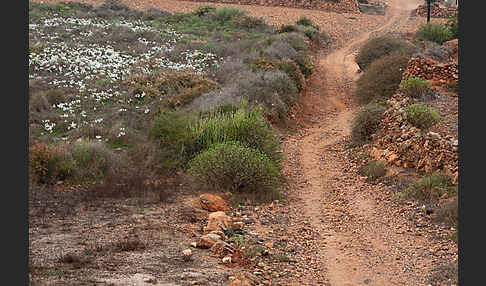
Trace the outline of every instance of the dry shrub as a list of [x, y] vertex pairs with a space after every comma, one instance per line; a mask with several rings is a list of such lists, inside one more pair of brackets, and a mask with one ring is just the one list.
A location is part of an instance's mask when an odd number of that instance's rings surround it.
[[458, 199], [456, 195], [453, 200], [446, 203], [442, 205], [437, 209], [437, 213], [436, 220], [441, 222], [445, 222], [447, 224], [452, 226], [457, 227], [458, 223]]
[[132, 86], [131, 94], [136, 95], [142, 95], [156, 98], [161, 97], [165, 99], [169, 107], [177, 107], [186, 105], [199, 96], [209, 91], [221, 87], [218, 83], [210, 79], [191, 72], [181, 71], [174, 72], [172, 71], [163, 71], [153, 75], [144, 75], [134, 76], [124, 81]]
[[122, 160], [118, 154], [116, 154], [111, 150], [102, 142], [85, 139], [79, 139], [72, 143], [69, 147], [75, 166], [75, 171], [73, 175], [73, 180], [78, 182], [89, 181], [95, 181], [103, 178], [104, 176], [122, 166]]
[[385, 162], [383, 161], [369, 161], [364, 167], [360, 169], [359, 173], [363, 176], [367, 176], [370, 181], [373, 181], [380, 177], [384, 176], [386, 173]]
[[371, 63], [378, 59], [382, 57], [390, 54], [397, 51], [410, 56], [417, 51], [417, 47], [407, 41], [403, 39], [393, 38], [389, 36], [383, 36], [368, 40], [362, 47], [356, 57], [356, 62], [361, 69], [364, 70], [369, 67]]
[[369, 141], [370, 136], [377, 131], [384, 111], [385, 111], [385, 107], [374, 103], [371, 103], [364, 106], [356, 116], [353, 120], [352, 125], [351, 136], [351, 140], [353, 145], [361, 145]]
[[373, 100], [390, 98], [397, 90], [401, 81], [403, 73], [410, 57], [407, 55], [400, 52], [395, 52], [389, 55], [384, 56], [375, 61], [373, 61], [363, 74], [357, 81], [357, 86], [354, 94], [361, 103], [368, 103]]
[[56, 183], [59, 180], [63, 180], [71, 177], [75, 171], [74, 162], [67, 149], [64, 145], [57, 146], [53, 146], [43, 143], [35, 143], [29, 147], [29, 172], [30, 178], [33, 183], [46, 184]]

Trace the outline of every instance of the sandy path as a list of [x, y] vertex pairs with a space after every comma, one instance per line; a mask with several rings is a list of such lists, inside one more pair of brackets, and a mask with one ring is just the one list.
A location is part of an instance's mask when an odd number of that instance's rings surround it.
[[[401, 252], [414, 252], [414, 245], [423, 245], [423, 239], [406, 234], [397, 234], [383, 210], [377, 207], [372, 193], [366, 193], [363, 184], [346, 176], [343, 171], [346, 167], [346, 161], [333, 151], [333, 145], [344, 140], [350, 133], [351, 120], [358, 107], [349, 99], [353, 81], [357, 78], [357, 66], [354, 61], [354, 52], [373, 34], [396, 28], [408, 18], [409, 11], [418, 6], [421, 1], [411, 0], [409, 1], [394, 1], [384, 21], [379, 28], [363, 33], [341, 48], [327, 55], [321, 56], [317, 70], [313, 75], [304, 94], [304, 119], [308, 124], [305, 137], [297, 141], [300, 156], [298, 163], [302, 173], [308, 186], [297, 194], [303, 204], [303, 212], [308, 217], [314, 229], [325, 236], [326, 247], [319, 248], [317, 256], [322, 258], [322, 270], [326, 272], [326, 277], [331, 285], [361, 285], [370, 283], [374, 285], [423, 285], [424, 273], [419, 269], [410, 269], [400, 262]], [[343, 182], [352, 182], [343, 189]]]

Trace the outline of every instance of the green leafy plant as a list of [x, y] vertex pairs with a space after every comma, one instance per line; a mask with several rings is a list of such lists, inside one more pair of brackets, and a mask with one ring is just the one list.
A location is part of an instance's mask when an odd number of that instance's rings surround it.
[[421, 129], [425, 130], [431, 127], [442, 120], [441, 116], [438, 113], [435, 109], [424, 104], [413, 104], [406, 107], [405, 110], [407, 117], [408, 122], [414, 126]]

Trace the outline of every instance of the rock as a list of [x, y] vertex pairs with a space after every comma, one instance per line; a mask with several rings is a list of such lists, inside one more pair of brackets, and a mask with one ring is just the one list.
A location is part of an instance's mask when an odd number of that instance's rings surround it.
[[181, 220], [188, 222], [193, 223], [200, 221], [207, 217], [208, 213], [206, 210], [199, 209], [195, 207], [188, 205], [182, 205], [178, 210], [178, 216], [179, 216]]
[[222, 258], [222, 262], [226, 264], [227, 263], [231, 263], [231, 256], [226, 256]]
[[238, 229], [243, 229], [244, 223], [240, 221], [236, 221], [238, 222], [233, 222], [233, 228]]
[[387, 161], [390, 163], [392, 163], [396, 161], [399, 157], [399, 156], [394, 153], [390, 153], [387, 157]]
[[190, 249], [185, 249], [183, 252], [183, 259], [184, 261], [188, 261], [192, 260], [192, 250]]
[[210, 249], [210, 251], [218, 257], [224, 257], [231, 253], [233, 253], [234, 249], [231, 245], [223, 241], [217, 241]]
[[226, 240], [226, 236], [223, 231], [219, 230], [214, 230], [208, 233], [219, 235], [217, 236], [219, 236], [221, 240]]
[[196, 245], [197, 248], [201, 248], [208, 249], [212, 247], [213, 245], [221, 240], [219, 235], [213, 233], [209, 233], [202, 236], [197, 240]]
[[216, 211], [218, 212], [213, 212], [208, 215], [208, 223], [207, 225], [204, 229], [204, 233], [207, 234], [211, 232], [212, 231], [216, 231], [221, 230], [223, 231], [232, 226], [232, 222], [231, 218], [222, 211]]
[[205, 193], [206, 194], [201, 194], [199, 198], [201, 207], [206, 210], [207, 210], [211, 212], [224, 211], [228, 211], [229, 209], [228, 205], [227, 205], [226, 201], [219, 196], [213, 194]]

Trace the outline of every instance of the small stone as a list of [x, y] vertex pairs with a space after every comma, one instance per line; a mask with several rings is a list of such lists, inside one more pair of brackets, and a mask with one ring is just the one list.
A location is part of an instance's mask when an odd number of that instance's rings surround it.
[[227, 263], [231, 263], [232, 261], [232, 260], [231, 256], [227, 256], [223, 258], [222, 257], [222, 262], [226, 264]]
[[187, 249], [183, 250], [183, 260], [186, 261], [190, 261], [192, 258], [192, 250], [190, 249]]

